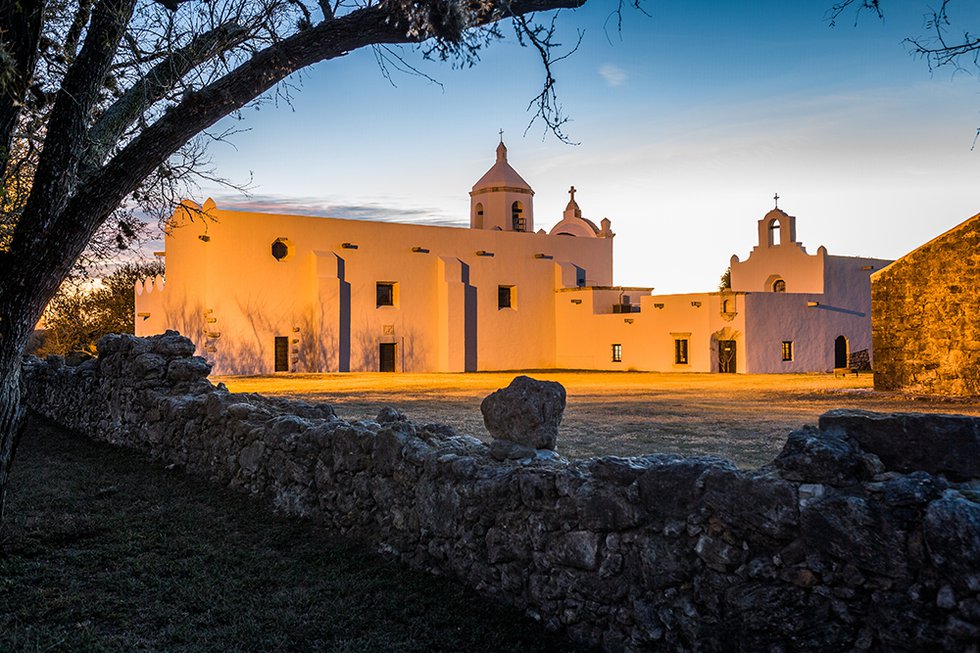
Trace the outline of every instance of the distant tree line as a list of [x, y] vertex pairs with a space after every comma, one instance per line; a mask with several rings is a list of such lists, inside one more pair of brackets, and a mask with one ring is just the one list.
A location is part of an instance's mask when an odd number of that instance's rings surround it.
[[96, 354], [96, 344], [101, 337], [109, 333], [133, 333], [135, 321], [135, 282], [150, 276], [164, 275], [165, 267], [161, 261], [125, 263], [94, 286], [85, 280], [71, 280], [63, 285], [47, 306], [43, 316], [42, 328], [35, 333], [29, 346], [31, 352], [42, 357], [51, 354], [65, 355], [74, 352], [82, 352], [92, 355]]

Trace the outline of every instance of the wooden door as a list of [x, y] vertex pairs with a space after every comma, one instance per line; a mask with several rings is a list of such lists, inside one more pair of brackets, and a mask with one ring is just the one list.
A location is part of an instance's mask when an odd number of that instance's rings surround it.
[[718, 340], [718, 355], [719, 367], [718, 371], [721, 373], [736, 373], [737, 365], [737, 349], [735, 340]]
[[396, 345], [393, 343], [380, 343], [379, 352], [379, 358], [380, 364], [379, 368], [381, 372], [396, 372]]
[[289, 371], [289, 337], [275, 337], [275, 358], [274, 371], [281, 372]]
[[848, 346], [847, 339], [842, 335], [835, 338], [834, 349], [834, 368], [844, 368], [848, 366]]

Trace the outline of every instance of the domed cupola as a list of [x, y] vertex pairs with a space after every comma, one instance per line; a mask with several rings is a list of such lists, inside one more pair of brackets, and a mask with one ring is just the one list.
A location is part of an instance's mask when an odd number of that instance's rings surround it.
[[501, 139], [496, 151], [496, 162], [474, 185], [470, 193], [471, 199], [471, 228], [513, 231], [534, 232], [532, 199], [534, 192], [528, 184], [507, 161], [507, 148]]
[[558, 235], [597, 238], [614, 237], [610, 229], [611, 222], [607, 219], [603, 219], [601, 229], [592, 221], [583, 217], [582, 212], [575, 198], [576, 189], [573, 185], [569, 190], [570, 199], [563, 214], [563, 219], [548, 232], [552, 235]]

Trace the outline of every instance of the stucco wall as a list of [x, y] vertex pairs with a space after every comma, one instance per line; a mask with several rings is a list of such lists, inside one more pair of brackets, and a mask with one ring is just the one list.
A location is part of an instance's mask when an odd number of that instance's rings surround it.
[[874, 275], [872, 282], [873, 335], [875, 352], [875, 387], [884, 390], [902, 390], [947, 395], [980, 395], [980, 214], [912, 252]]
[[[570, 369], [635, 370], [670, 372], [712, 372], [718, 369], [717, 339], [720, 333], [726, 339], [735, 339], [740, 349], [745, 341], [744, 294], [699, 293], [668, 295], [654, 295], [638, 290], [604, 290], [585, 288], [560, 291], [555, 298], [557, 367]], [[674, 338], [688, 339], [688, 364], [675, 364]], [[639, 313], [613, 313], [613, 306], [623, 294], [630, 295], [632, 305], [640, 307]], [[612, 344], [621, 344], [622, 361], [618, 362], [612, 360]], [[747, 371], [740, 351], [736, 359], [737, 372]], [[722, 313], [722, 301], [729, 300], [729, 313]]]
[[485, 445], [444, 425], [413, 423], [388, 408], [374, 421], [344, 422], [327, 406], [230, 393], [207, 382], [208, 367], [188, 340], [169, 334], [146, 339], [110, 335], [99, 342], [99, 358], [69, 369], [57, 358], [25, 364], [26, 397], [33, 409], [88, 436], [139, 450], [161, 462], [268, 499], [281, 511], [316, 518], [418, 568], [452, 576], [492, 598], [516, 605], [552, 628], [564, 628], [573, 639], [612, 651], [967, 651], [980, 637], [980, 506], [972, 479], [980, 475], [980, 422], [969, 417], [824, 415], [819, 426], [794, 431], [773, 466], [745, 471], [722, 459], [665, 454], [573, 460], [544, 455], [508, 463], [494, 461]]
[[[612, 283], [612, 238], [570, 238], [566, 236], [225, 211], [206, 203], [208, 217], [189, 221], [183, 208], [166, 240], [167, 282], [164, 291], [137, 296], [137, 312], [150, 312], [150, 320], [137, 320], [137, 335], [150, 335], [171, 327], [189, 335], [219, 373], [267, 373], [274, 370], [274, 337], [289, 337], [291, 371], [377, 371], [379, 343], [395, 343], [398, 371], [454, 371], [554, 367], [554, 290], [556, 262], [572, 263], [585, 270], [590, 284]], [[377, 282], [396, 282], [398, 299], [394, 307], [376, 306]], [[498, 309], [498, 285], [514, 286], [517, 300], [512, 308]], [[278, 262], [270, 253], [275, 240], [286, 239], [290, 255]], [[439, 258], [459, 260], [450, 280]], [[463, 293], [450, 292], [444, 284], [461, 285]], [[446, 318], [461, 332], [446, 332]], [[456, 348], [451, 356], [441, 351], [448, 346]]]

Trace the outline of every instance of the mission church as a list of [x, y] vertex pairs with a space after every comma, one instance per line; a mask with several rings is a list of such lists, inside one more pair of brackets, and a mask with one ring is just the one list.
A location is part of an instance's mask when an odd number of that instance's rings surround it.
[[730, 289], [692, 294], [654, 295], [651, 288], [613, 286], [613, 232], [608, 218], [596, 223], [582, 216], [573, 186], [562, 219], [549, 230], [535, 230], [534, 191], [509, 163], [505, 144], [498, 144], [494, 165], [471, 188], [470, 228], [434, 226], [222, 210], [210, 199], [201, 206], [186, 200], [177, 210], [165, 241], [166, 275], [136, 283], [136, 335], [151, 335], [173, 328], [190, 337], [218, 374], [361, 371], [452, 372], [538, 368], [746, 373], [821, 372], [871, 362], [870, 275], [890, 262], [881, 259], [832, 256], [822, 246], [812, 255], [796, 239], [796, 218], [776, 207], [758, 221], [758, 242], [745, 261], [731, 257]]

